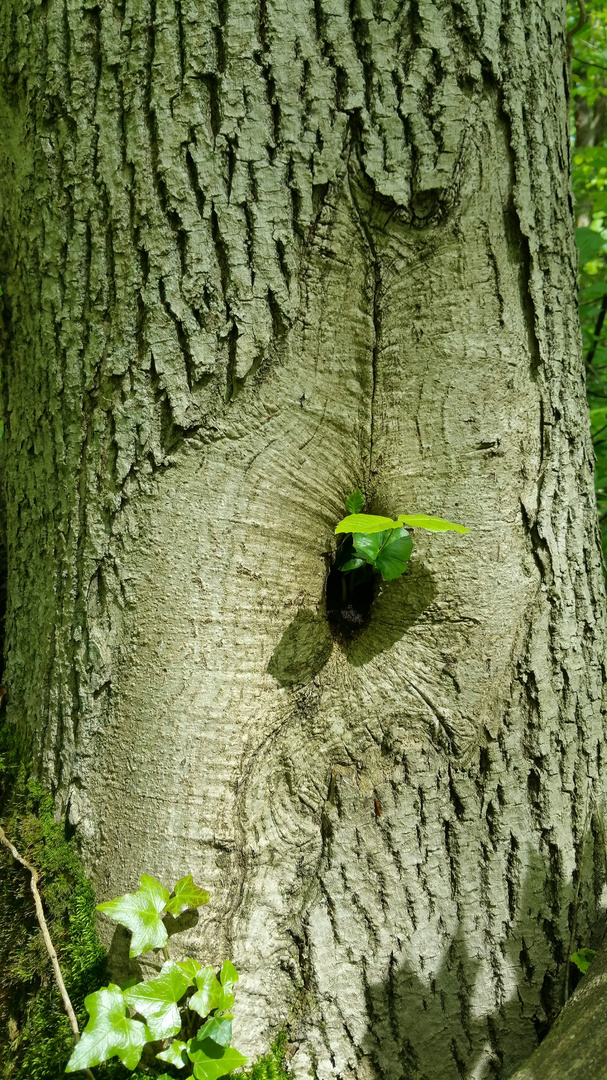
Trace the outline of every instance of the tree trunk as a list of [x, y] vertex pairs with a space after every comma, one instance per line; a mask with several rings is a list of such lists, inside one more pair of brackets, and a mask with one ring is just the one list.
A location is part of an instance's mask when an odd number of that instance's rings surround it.
[[[230, 956], [243, 971], [235, 1042], [254, 1057], [287, 1021], [292, 1074], [321, 1080], [506, 1078], [533, 1049], [561, 1003], [565, 961], [574, 944], [590, 945], [604, 886], [603, 590], [577, 314], [569, 177], [564, 4], [551, 0], [490, 4], [467, 0], [258, 0], [5, 0], [0, 11], [0, 156], [6, 419], [3, 445], [9, 569], [7, 652], [8, 716], [56, 792], [58, 810], [75, 826], [100, 900], [135, 889], [141, 871], [170, 883], [187, 872], [212, 890], [212, 901], [182, 949], [210, 962]], [[368, 625], [346, 638], [326, 618], [325, 583], [345, 498], [358, 483], [375, 513], [430, 512], [468, 525], [470, 536], [419, 534], [409, 573], [377, 594]], [[121, 937], [112, 944], [119, 971]]]

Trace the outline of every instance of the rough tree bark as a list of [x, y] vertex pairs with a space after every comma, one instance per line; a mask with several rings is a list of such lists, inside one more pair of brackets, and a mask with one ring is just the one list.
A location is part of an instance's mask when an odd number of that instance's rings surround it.
[[[565, 8], [556, 0], [127, 0], [5, 0], [0, 9], [1, 230], [6, 424], [3, 444], [10, 592], [7, 621], [9, 716], [56, 792], [58, 809], [75, 826], [100, 899], [133, 889], [142, 870], [167, 881], [190, 871], [214, 897], [183, 948], [211, 961], [231, 956], [243, 972], [236, 1043], [251, 1054], [263, 1051], [284, 1020], [289, 1024], [292, 1073], [297, 1077], [450, 1080], [509, 1076], [534, 1047], [560, 1003], [565, 960], [573, 942], [590, 945], [604, 887], [603, 594], [577, 314], [568, 163]], [[420, 536], [410, 573], [377, 596], [369, 626], [345, 642], [327, 624], [323, 587], [344, 498], [358, 482], [376, 512], [432, 511], [470, 526], [467, 538]]]

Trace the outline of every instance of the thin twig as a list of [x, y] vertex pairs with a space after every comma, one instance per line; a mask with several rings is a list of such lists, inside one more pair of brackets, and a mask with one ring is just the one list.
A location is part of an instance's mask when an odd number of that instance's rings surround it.
[[[63, 1004], [71, 1025], [75, 1044], [79, 1041], [80, 1035], [77, 1019], [63, 979], [56, 952], [52, 942], [44, 914], [41, 898], [37, 886], [39, 875], [37, 870], [22, 856], [8, 839], [0, 825], [0, 843], [10, 852], [14, 859], [26, 868], [32, 877], [30, 883], [35, 905], [37, 919], [40, 927], [46, 949], [51, 961]], [[96, 1080], [90, 1069], [86, 1068], [82, 1070], [91, 1080]]]

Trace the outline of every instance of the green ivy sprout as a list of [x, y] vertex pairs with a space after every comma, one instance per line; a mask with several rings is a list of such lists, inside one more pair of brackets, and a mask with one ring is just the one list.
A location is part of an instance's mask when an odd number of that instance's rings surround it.
[[[119, 986], [112, 983], [87, 996], [84, 1002], [90, 1018], [67, 1064], [66, 1073], [83, 1071], [117, 1056], [130, 1072], [137, 1070], [146, 1044], [155, 1044], [150, 1049], [155, 1058], [185, 1072], [183, 1076], [203, 1080], [217, 1080], [245, 1064], [247, 1059], [231, 1045], [234, 996], [234, 988], [239, 976], [231, 961], [224, 962], [218, 974], [212, 966], [203, 967], [197, 960], [172, 961], [168, 951], [168, 933], [163, 921], [167, 915], [177, 916], [187, 909], [194, 909], [209, 902], [209, 893], [195, 885], [190, 875], [178, 880], [172, 893], [153, 877], [142, 874], [138, 891], [98, 905], [97, 909], [131, 931], [130, 957], [138, 956], [152, 949], [163, 949], [165, 962], [157, 976], [145, 982], [129, 982]], [[173, 1080], [164, 1071], [156, 1080]]]
[[338, 547], [335, 560], [335, 567], [345, 573], [368, 567], [380, 573], [384, 581], [396, 580], [405, 572], [413, 550], [413, 542], [405, 526], [437, 532], [454, 531], [461, 534], [471, 532], [467, 527], [440, 518], [423, 514], [399, 515], [397, 521], [387, 517], [361, 513], [365, 501], [360, 489], [356, 488], [346, 501], [347, 516], [340, 521], [335, 530], [335, 534], [346, 534]]
[[576, 965], [582, 974], [586, 973], [590, 965], [596, 954], [596, 951], [590, 948], [582, 948], [570, 956], [570, 960]]

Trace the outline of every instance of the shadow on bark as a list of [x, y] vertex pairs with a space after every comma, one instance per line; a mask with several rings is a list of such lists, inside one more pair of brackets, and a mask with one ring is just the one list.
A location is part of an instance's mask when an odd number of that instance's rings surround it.
[[381, 590], [372, 604], [370, 621], [359, 629], [346, 635], [337, 631], [333, 634], [326, 618], [322, 615], [307, 609], [299, 611], [282, 636], [271, 657], [267, 670], [283, 688], [305, 684], [323, 668], [330, 656], [334, 637], [344, 651], [350, 664], [355, 667], [363, 666], [375, 657], [392, 647], [416, 623], [420, 616], [432, 603], [436, 594], [436, 588], [433, 576], [423, 564], [413, 562], [404, 576], [396, 581], [382, 584]]
[[383, 585], [372, 606], [370, 624], [347, 645], [345, 650], [349, 662], [355, 667], [363, 666], [380, 654], [388, 650], [411, 629], [426, 609], [430, 607], [436, 595], [436, 587], [433, 575], [422, 563], [413, 561], [403, 577]]
[[[551, 926], [544, 913], [545, 898], [551, 889], [552, 868], [536, 855], [529, 864], [516, 906], [521, 918], [507, 926], [504, 938], [495, 942], [491, 973], [470, 950], [470, 935], [460, 924], [437, 969], [432, 957], [420, 956], [417, 972], [399, 964], [396, 953], [388, 981], [368, 986], [367, 997], [369, 1028], [362, 1047], [376, 1080], [470, 1080], [474, 1077], [508, 1080], [544, 1038], [562, 1006], [566, 958], [562, 943], [562, 927]], [[560, 913], [575, 902], [575, 885], [570, 880], [559, 896]], [[538, 938], [543, 940], [542, 969], [538, 969]], [[501, 993], [504, 999], [499, 1007], [490, 1009]], [[419, 976], [425, 962], [427, 978]], [[504, 979], [509, 968], [513, 976]]]
[[[140, 981], [151, 978], [159, 972], [165, 960], [161, 951], [154, 950], [135, 958], [130, 957], [129, 952], [131, 941], [131, 933], [125, 928], [119, 925], [115, 929], [108, 950], [108, 968], [114, 981], [120, 984], [133, 979]], [[192, 910], [187, 910], [176, 918], [169, 914], [165, 917], [164, 922], [169, 939], [174, 935], [196, 926], [199, 920], [199, 912]]]
[[284, 632], [270, 659], [267, 670], [282, 687], [289, 687], [307, 682], [323, 668], [329, 657], [332, 647], [332, 639], [325, 618], [311, 610], [303, 609], [296, 616]]

